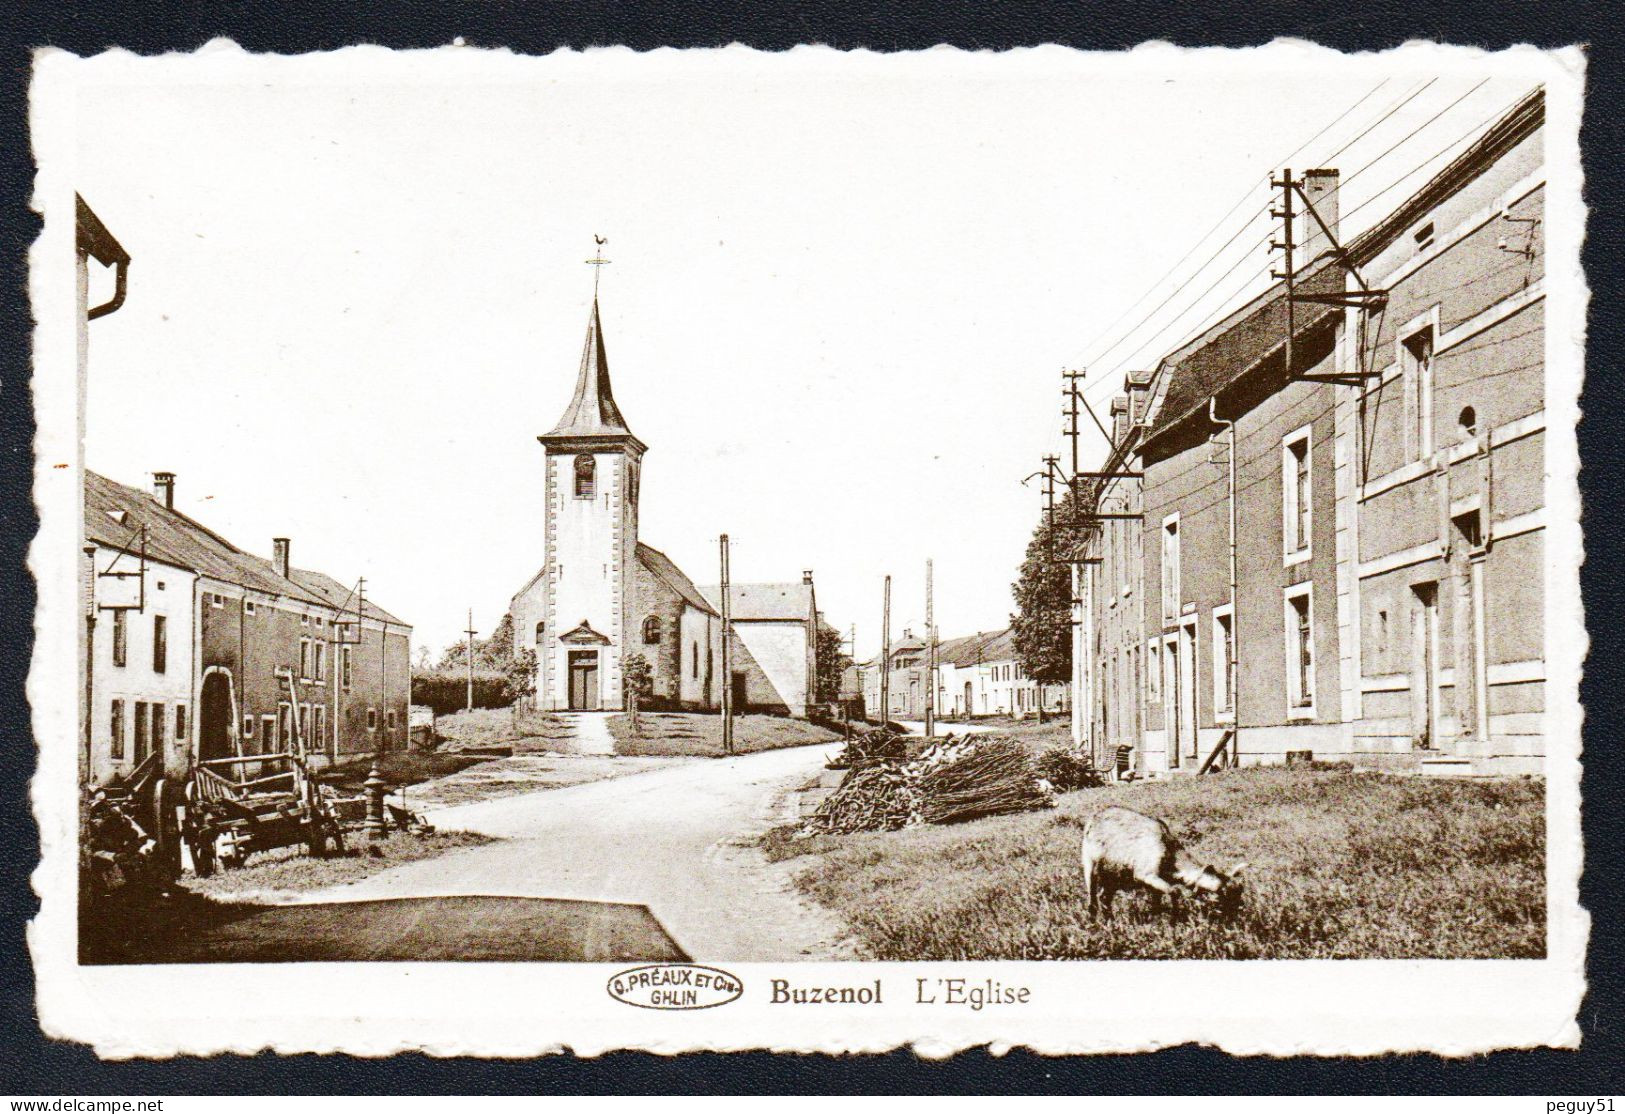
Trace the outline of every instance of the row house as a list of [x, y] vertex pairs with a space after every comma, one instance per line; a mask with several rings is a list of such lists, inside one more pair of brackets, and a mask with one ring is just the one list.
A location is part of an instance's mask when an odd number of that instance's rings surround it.
[[289, 539], [274, 539], [272, 560], [247, 553], [174, 508], [174, 474], [157, 472], [151, 493], [85, 471], [83, 573], [92, 616], [84, 677], [89, 719], [86, 760], [89, 782], [99, 784], [128, 773], [156, 753], [169, 777], [183, 780], [198, 760], [284, 752], [300, 744], [317, 766], [357, 755], [405, 748], [410, 690], [410, 626], [324, 574], [291, 565]]
[[1283, 761], [1293, 752], [1431, 772], [1534, 771], [1543, 753], [1543, 506], [1544, 502], [1543, 97], [1538, 91], [1493, 125], [1407, 201], [1348, 243], [1339, 243], [1338, 171], [1304, 173], [1300, 198], [1319, 218], [1300, 221], [1292, 304], [1281, 283], [1161, 360], [1151, 376], [1131, 376], [1115, 407], [1117, 455], [1089, 493], [1092, 508], [1140, 515], [1140, 519], [1102, 519], [1085, 546], [1074, 662], [1088, 708], [1078, 732], [1097, 752], [1128, 744], [1141, 774], [1199, 770], [1210, 765]]
[[[935, 654], [935, 714], [943, 718], [966, 719], [982, 716], [1013, 716], [1019, 718], [1044, 714], [1062, 714], [1068, 708], [1068, 685], [1040, 684], [1024, 672], [1015, 650], [1013, 633], [1009, 628], [938, 642]], [[890, 648], [889, 718], [911, 720], [924, 719], [931, 674], [929, 645], [906, 629], [901, 640]], [[866, 707], [876, 714], [881, 706], [879, 656], [858, 668]]]

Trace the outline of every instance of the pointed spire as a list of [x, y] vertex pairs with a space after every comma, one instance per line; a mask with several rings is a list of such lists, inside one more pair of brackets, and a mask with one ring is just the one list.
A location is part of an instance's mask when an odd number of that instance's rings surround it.
[[570, 405], [552, 431], [544, 436], [548, 438], [583, 437], [629, 437], [635, 439], [618, 408], [613, 397], [598, 303], [595, 296], [592, 308], [576, 386]]

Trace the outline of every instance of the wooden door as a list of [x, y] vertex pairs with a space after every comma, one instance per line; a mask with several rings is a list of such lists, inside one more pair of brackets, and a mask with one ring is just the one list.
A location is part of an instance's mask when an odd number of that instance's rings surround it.
[[733, 672], [731, 679], [732, 690], [731, 697], [731, 706], [734, 714], [742, 714], [746, 707], [748, 686], [746, 672]]
[[569, 706], [571, 710], [596, 711], [601, 707], [598, 678], [598, 651], [569, 651]]
[[1179, 767], [1181, 753], [1179, 742], [1181, 732], [1180, 715], [1181, 704], [1178, 641], [1176, 637], [1170, 636], [1163, 643], [1162, 664], [1162, 689], [1164, 720], [1164, 746], [1167, 763], [1170, 768]]
[[1198, 728], [1196, 670], [1196, 629], [1194, 623], [1181, 627], [1179, 641], [1179, 731], [1182, 753], [1193, 760], [1198, 757]]
[[1438, 595], [1436, 582], [1413, 585], [1412, 654], [1411, 682], [1413, 743], [1422, 749], [1439, 746], [1438, 673], [1439, 669]]

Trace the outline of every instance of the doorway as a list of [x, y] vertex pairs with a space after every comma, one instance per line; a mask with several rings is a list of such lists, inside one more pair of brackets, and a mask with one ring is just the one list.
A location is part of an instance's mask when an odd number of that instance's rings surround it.
[[1439, 739], [1439, 643], [1437, 582], [1424, 582], [1412, 586], [1412, 660], [1411, 664], [1412, 722], [1413, 746], [1423, 750], [1438, 746]]
[[595, 650], [570, 650], [568, 656], [569, 692], [569, 709], [573, 711], [598, 711], [601, 707], [599, 679], [599, 652]]
[[967, 681], [964, 685], [963, 698], [963, 706], [964, 714], [968, 717], [973, 713], [973, 687], [971, 682]]
[[1194, 761], [1199, 757], [1198, 752], [1196, 665], [1196, 625], [1188, 622], [1179, 629], [1178, 689], [1179, 711], [1178, 735], [1182, 754]]
[[746, 708], [748, 686], [746, 673], [742, 671], [736, 671], [731, 674], [731, 708], [735, 714], [742, 714]]
[[1169, 768], [1178, 768], [1181, 763], [1181, 720], [1180, 711], [1182, 702], [1179, 684], [1180, 668], [1177, 635], [1165, 636], [1162, 646], [1161, 662], [1164, 729], [1164, 747]]
[[210, 672], [204, 677], [200, 701], [201, 706], [198, 721], [199, 745], [199, 759], [208, 760], [234, 756], [235, 717], [230, 682], [227, 676], [220, 672]]

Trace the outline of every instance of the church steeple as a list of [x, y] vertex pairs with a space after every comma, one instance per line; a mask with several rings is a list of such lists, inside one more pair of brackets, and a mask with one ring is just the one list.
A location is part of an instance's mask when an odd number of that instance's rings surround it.
[[591, 311], [577, 381], [571, 402], [553, 429], [539, 439], [546, 443], [564, 439], [629, 439], [643, 449], [642, 444], [630, 430], [613, 397], [599, 307], [595, 296]]

